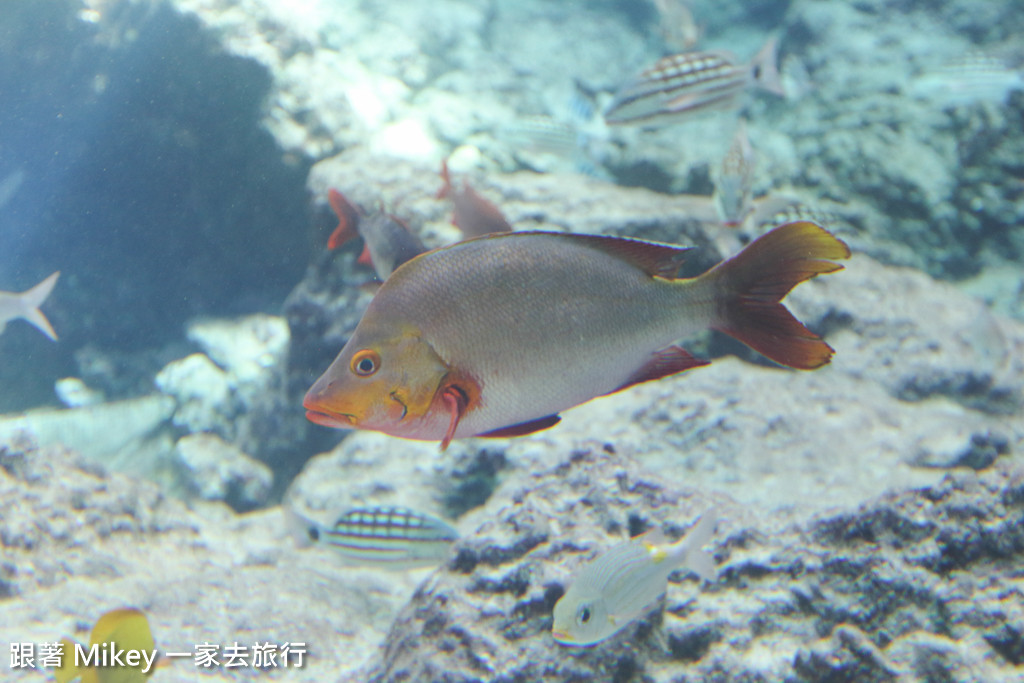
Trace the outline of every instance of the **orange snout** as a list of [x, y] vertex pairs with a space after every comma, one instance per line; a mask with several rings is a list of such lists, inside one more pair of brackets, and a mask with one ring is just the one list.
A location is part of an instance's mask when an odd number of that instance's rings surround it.
[[346, 405], [332, 390], [331, 383], [326, 374], [318, 379], [308, 391], [303, 400], [303, 406], [306, 410], [306, 418], [316, 424], [327, 427], [348, 429], [356, 426], [356, 416], [352, 407]]

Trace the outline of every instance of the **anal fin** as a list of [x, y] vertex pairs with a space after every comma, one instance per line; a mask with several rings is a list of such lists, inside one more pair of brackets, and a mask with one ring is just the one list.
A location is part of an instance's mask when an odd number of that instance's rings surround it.
[[499, 438], [520, 436], [533, 433], [547, 429], [561, 421], [561, 417], [555, 414], [497, 429], [477, 435], [478, 437], [489, 438]]
[[646, 363], [635, 371], [624, 383], [610, 393], [614, 393], [640, 383], [655, 380], [690, 369], [711, 364], [707, 360], [696, 358], [680, 346], [671, 346], [654, 353]]

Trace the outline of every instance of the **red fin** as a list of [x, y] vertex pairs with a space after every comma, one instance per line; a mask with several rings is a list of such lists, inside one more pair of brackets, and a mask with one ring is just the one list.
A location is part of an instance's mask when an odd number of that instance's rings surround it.
[[468, 237], [475, 237], [498, 232], [511, 232], [512, 228], [500, 210], [495, 204], [476, 192], [474, 188], [463, 179], [463, 191], [453, 198], [455, 206], [453, 220], [454, 224]]
[[694, 357], [684, 349], [678, 346], [671, 346], [654, 353], [648, 361], [630, 376], [628, 380], [611, 393], [617, 392], [639, 383], [655, 380], [693, 368], [709, 365], [710, 361]]
[[435, 196], [435, 198], [440, 199], [451, 197], [453, 193], [453, 188], [451, 183], [449, 171], [447, 165], [447, 159], [443, 159], [440, 173], [443, 184], [442, 187]]
[[441, 442], [441, 450], [446, 450], [453, 438], [460, 420], [465, 413], [469, 400], [465, 392], [454, 385], [450, 385], [441, 390], [441, 399], [445, 406], [450, 411], [450, 422], [445, 434]]
[[594, 248], [626, 261], [641, 269], [650, 276], [671, 279], [675, 278], [686, 254], [692, 248], [628, 238], [595, 235], [575, 234], [566, 236], [583, 242]]
[[357, 263], [365, 265], [373, 265], [371, 256], [368, 245], [364, 244], [363, 249], [360, 255], [357, 259]]
[[845, 259], [851, 254], [847, 245], [813, 222], [802, 221], [785, 224], [761, 236], [732, 258], [720, 264], [701, 277], [715, 280], [724, 301], [720, 309], [721, 321], [711, 327], [734, 337], [777, 363], [799, 369], [813, 369], [829, 363], [833, 349], [802, 324], [779, 302], [796, 285], [817, 275], [834, 272], [843, 267], [829, 259]]
[[327, 246], [328, 250], [334, 250], [352, 238], [358, 236], [357, 228], [361, 213], [338, 191], [332, 188], [328, 191], [328, 200], [330, 205], [339, 219], [339, 224], [329, 237]]
[[559, 415], [550, 415], [548, 416], [525, 422], [512, 425], [487, 432], [477, 435], [479, 437], [490, 438], [515, 437], [533, 433], [550, 428], [562, 420]]

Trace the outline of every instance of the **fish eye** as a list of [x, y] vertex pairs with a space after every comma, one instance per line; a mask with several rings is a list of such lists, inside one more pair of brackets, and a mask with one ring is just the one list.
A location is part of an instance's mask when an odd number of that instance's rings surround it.
[[364, 349], [355, 353], [351, 361], [350, 367], [353, 372], [360, 376], [369, 376], [375, 373], [379, 367], [380, 363], [380, 358], [379, 354], [371, 349]]
[[579, 625], [586, 625], [590, 620], [592, 615], [591, 610], [588, 605], [582, 605], [579, 610], [577, 614], [577, 621]]
[[315, 527], [309, 527], [307, 530], [307, 534], [310, 540], [315, 542], [319, 540], [319, 530]]

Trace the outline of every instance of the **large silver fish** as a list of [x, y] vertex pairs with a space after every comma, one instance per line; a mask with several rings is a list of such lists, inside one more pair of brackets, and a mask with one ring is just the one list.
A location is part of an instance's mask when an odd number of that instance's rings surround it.
[[848, 247], [813, 223], [791, 223], [756, 239], [735, 256], [696, 278], [676, 278], [687, 248], [607, 236], [535, 232], [503, 233], [470, 240], [422, 254], [397, 269], [378, 291], [348, 343], [303, 398], [309, 420], [328, 427], [369, 429], [407, 438], [441, 441], [443, 448], [453, 439], [474, 436], [518, 436], [554, 426], [561, 411], [597, 397], [706, 364], [676, 345], [677, 341], [709, 327], [730, 335], [780, 364], [808, 370], [828, 364], [833, 349], [794, 318], [779, 301], [800, 282], [842, 268], [832, 260], [849, 257]]
[[733, 53], [725, 51], [707, 51], [685, 52], [664, 57], [626, 83], [616, 94], [604, 117], [608, 124], [629, 124], [644, 123], [671, 117], [680, 118], [715, 110], [738, 108], [739, 97], [749, 87], [757, 87], [779, 95], [784, 94], [776, 63], [776, 40], [772, 37], [749, 63], [741, 64]]

